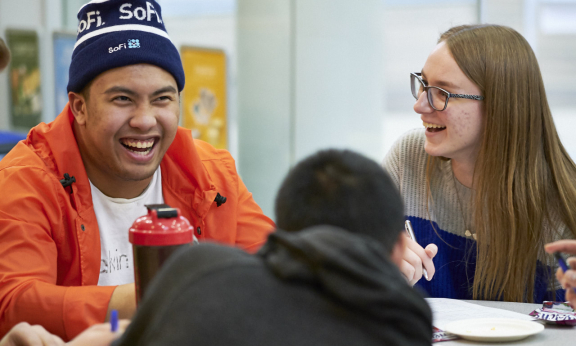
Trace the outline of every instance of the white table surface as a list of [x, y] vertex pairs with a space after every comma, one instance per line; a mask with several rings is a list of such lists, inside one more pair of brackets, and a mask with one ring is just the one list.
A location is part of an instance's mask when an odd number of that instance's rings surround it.
[[[439, 342], [434, 344], [436, 346], [471, 345], [484, 345], [488, 346], [501, 345], [528, 345], [533, 346], [538, 345], [555, 346], [576, 345], [576, 326], [560, 326], [545, 324], [545, 330], [540, 333], [519, 341], [499, 343], [492, 343], [469, 341], [461, 339], [452, 341]], [[538, 308], [542, 308], [542, 304], [515, 303], [509, 302], [481, 301], [475, 301], [469, 300], [467, 302], [489, 307], [503, 309], [520, 313], [528, 314]]]

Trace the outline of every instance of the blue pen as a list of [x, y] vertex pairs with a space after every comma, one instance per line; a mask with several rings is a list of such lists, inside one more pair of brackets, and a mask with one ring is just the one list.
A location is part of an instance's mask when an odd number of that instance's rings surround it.
[[118, 329], [118, 311], [116, 310], [112, 310], [111, 313], [110, 321], [111, 325], [111, 330], [112, 332], [116, 332]]
[[[556, 252], [553, 254], [557, 261], [559, 265], [563, 272], [565, 272], [570, 269], [564, 259], [559, 252]], [[575, 294], [576, 292], [576, 288], [573, 287], [572, 289]]]

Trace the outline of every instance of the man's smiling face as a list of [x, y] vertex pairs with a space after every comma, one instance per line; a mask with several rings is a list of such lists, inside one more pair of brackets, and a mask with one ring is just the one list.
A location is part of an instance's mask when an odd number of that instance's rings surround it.
[[[86, 171], [92, 183], [108, 196], [128, 198], [136, 197], [148, 184], [175, 136], [179, 119], [179, 94], [176, 82], [171, 74], [156, 66], [145, 64], [138, 64], [113, 69], [102, 73], [92, 81], [85, 95], [75, 94], [70, 96], [70, 104], [75, 116], [75, 132]], [[133, 191], [138, 191], [135, 197]]]

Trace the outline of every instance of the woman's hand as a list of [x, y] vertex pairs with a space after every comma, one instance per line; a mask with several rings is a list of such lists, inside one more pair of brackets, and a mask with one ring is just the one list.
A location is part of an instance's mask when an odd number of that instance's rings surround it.
[[402, 264], [400, 266], [400, 270], [412, 286], [423, 277], [423, 267], [427, 270], [428, 280], [432, 279], [435, 273], [435, 268], [432, 260], [439, 250], [435, 244], [430, 244], [423, 248], [417, 243], [407, 237], [406, 242], [406, 247], [404, 252]]
[[[576, 294], [573, 289], [576, 288], [576, 257], [570, 257], [567, 261], [568, 267], [573, 268], [564, 272], [559, 267], [556, 273], [557, 279], [566, 291], [565, 298], [574, 309], [576, 306]], [[560, 252], [576, 255], [576, 240], [562, 240], [551, 243], [545, 245], [545, 251], [549, 253]]]

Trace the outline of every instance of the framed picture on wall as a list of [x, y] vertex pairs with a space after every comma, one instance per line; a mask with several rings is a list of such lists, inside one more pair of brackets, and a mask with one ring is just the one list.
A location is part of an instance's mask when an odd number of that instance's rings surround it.
[[10, 107], [12, 127], [20, 129], [28, 129], [36, 125], [40, 122], [42, 111], [41, 76], [39, 66], [39, 45], [37, 31], [29, 30], [19, 30], [7, 29], [6, 34], [7, 42], [10, 49], [12, 57], [9, 69], [10, 97]]
[[182, 125], [192, 130], [193, 137], [203, 140], [220, 149], [227, 149], [227, 107], [226, 58], [225, 51], [185, 46], [180, 49], [186, 80], [182, 101]]

